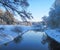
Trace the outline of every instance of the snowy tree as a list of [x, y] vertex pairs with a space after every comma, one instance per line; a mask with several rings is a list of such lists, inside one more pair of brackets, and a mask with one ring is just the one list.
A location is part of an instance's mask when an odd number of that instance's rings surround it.
[[15, 19], [13, 18], [13, 14], [11, 14], [11, 13], [7, 11], [3, 14], [1, 14], [2, 12], [0, 14], [0, 25], [2, 24], [6, 25], [4, 24], [14, 24], [15, 20], [14, 22]]
[[44, 20], [47, 24], [47, 27], [54, 28], [60, 27], [60, 21], [59, 23], [60, 19], [60, 4], [57, 4], [56, 1], [55, 2], [49, 13], [49, 15], [46, 19], [46, 21]]
[[27, 11], [27, 7], [29, 6], [29, 2], [28, 4], [27, 0], [0, 0], [0, 5], [3, 6], [3, 7], [6, 11], [11, 13], [12, 14], [14, 15], [12, 16], [16, 15], [16, 12], [18, 16], [19, 15], [23, 21], [27, 21], [27, 19], [29, 19], [33, 18], [30, 12]]

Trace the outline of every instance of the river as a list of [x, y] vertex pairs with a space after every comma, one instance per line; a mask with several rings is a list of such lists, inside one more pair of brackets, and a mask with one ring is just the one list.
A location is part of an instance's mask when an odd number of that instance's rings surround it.
[[42, 42], [42, 37], [44, 33], [42, 32], [38, 32], [30, 31], [26, 33], [19, 39], [21, 40], [12, 41], [7, 44], [3, 45], [0, 46], [0, 50], [49, 50], [49, 48], [48, 43], [44, 44], [42, 44], [41, 40]]

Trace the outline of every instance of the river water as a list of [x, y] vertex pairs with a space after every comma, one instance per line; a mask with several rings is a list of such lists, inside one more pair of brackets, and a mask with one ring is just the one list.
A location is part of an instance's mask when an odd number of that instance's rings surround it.
[[21, 37], [21, 39], [20, 40], [12, 41], [7, 44], [3, 45], [0, 46], [0, 50], [49, 50], [49, 48], [48, 43], [44, 44], [43, 45], [41, 41], [42, 41], [43, 32], [38, 32], [30, 31], [26, 33]]

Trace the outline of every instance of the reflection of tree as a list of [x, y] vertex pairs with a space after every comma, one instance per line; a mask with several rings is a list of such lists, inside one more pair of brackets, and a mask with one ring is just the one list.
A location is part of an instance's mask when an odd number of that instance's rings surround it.
[[43, 35], [44, 40], [43, 38], [42, 44], [46, 44], [47, 41], [48, 43], [49, 50], [60, 50], [60, 44], [58, 43], [54, 40], [47, 36], [47, 37], [46, 39]]
[[51, 39], [49, 43], [48, 42], [49, 46], [49, 49], [52, 50], [60, 50], [60, 44], [55, 41]]
[[8, 46], [8, 43], [3, 44], [6, 46]]
[[20, 43], [22, 40], [22, 36], [19, 36], [15, 38], [14, 41], [16, 43]]
[[[16, 44], [21, 42], [22, 40], [22, 36], [19, 36], [17, 37], [13, 40]], [[9, 43], [6, 43], [3, 45], [8, 46]]]

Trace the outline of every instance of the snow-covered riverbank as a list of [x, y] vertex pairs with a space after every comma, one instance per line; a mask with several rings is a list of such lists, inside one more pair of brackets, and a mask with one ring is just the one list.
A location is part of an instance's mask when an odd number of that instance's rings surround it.
[[38, 28], [40, 31], [40, 27], [36, 26], [37, 27], [33, 26], [27, 26], [15, 25], [0, 25], [0, 45], [6, 43], [7, 43], [15, 39], [16, 37], [21, 36], [26, 32], [30, 30], [36, 31]]
[[16, 26], [12, 25], [0, 25], [0, 45], [11, 41], [15, 39], [13, 38], [15, 38], [23, 34], [29, 30], [30, 30], [30, 26], [23, 26], [17, 25], [19, 26], [14, 25]]
[[51, 38], [57, 42], [60, 43], [60, 29], [49, 29], [44, 32]]

